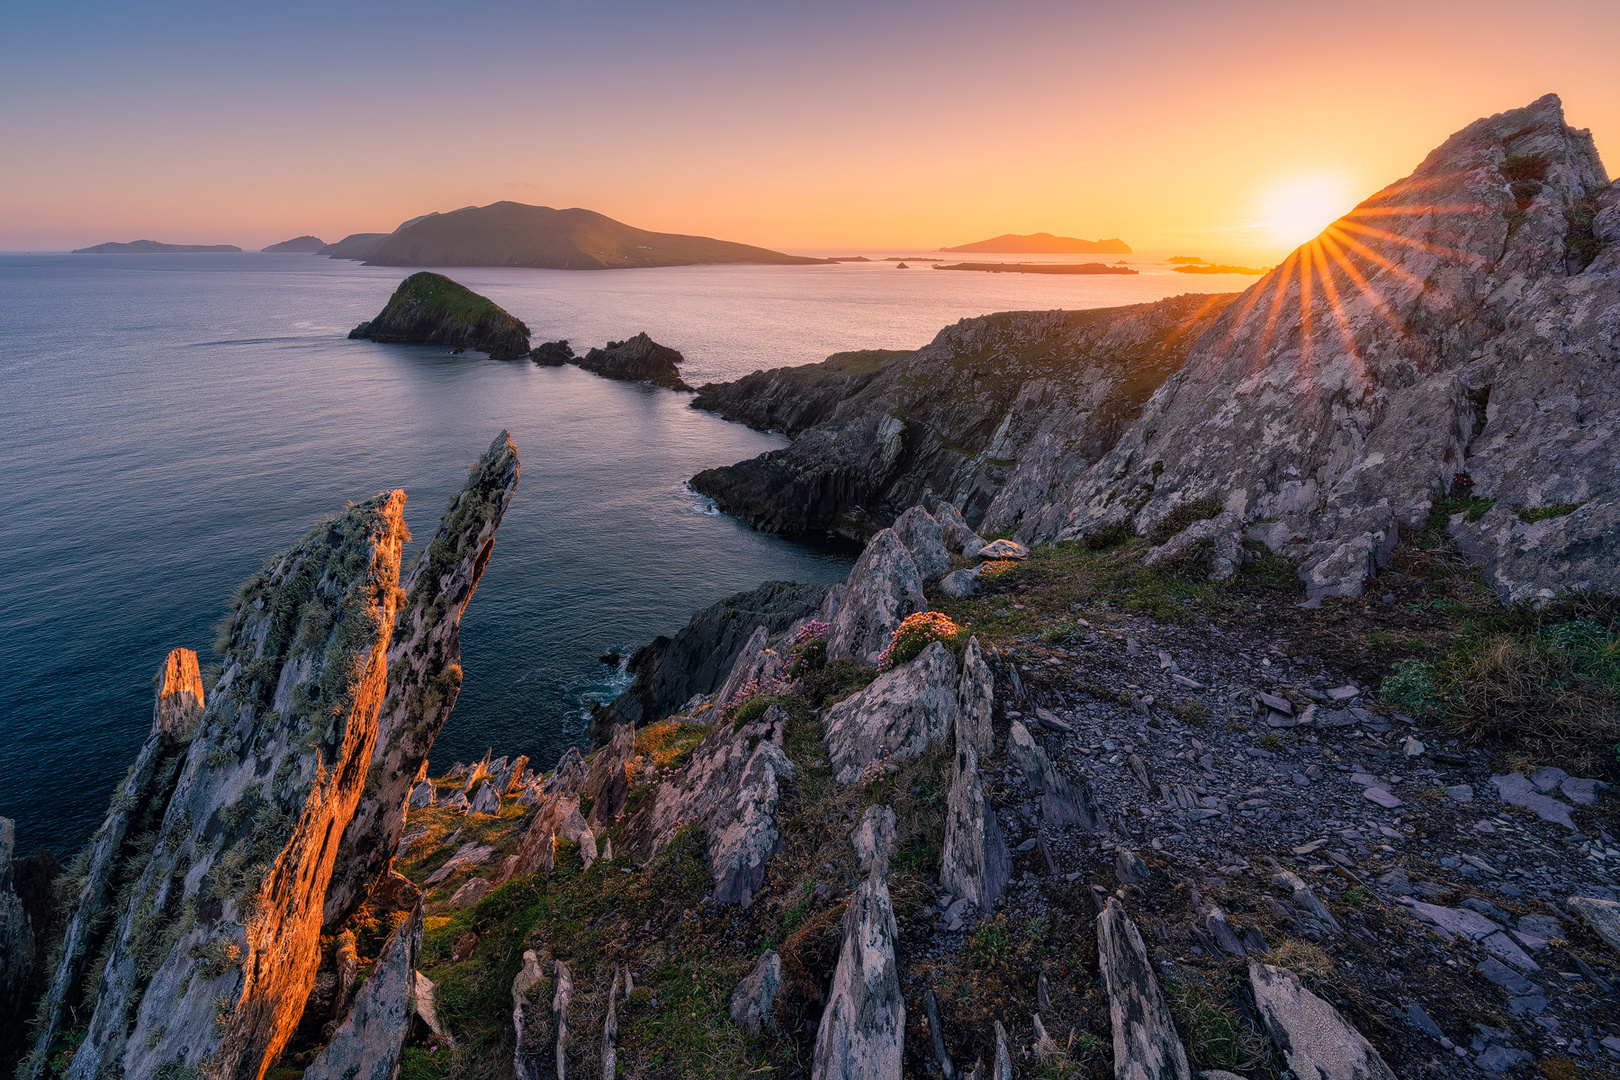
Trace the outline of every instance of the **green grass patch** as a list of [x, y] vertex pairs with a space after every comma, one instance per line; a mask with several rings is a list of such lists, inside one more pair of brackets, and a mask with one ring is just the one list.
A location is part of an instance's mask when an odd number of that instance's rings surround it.
[[1534, 523], [1566, 515], [1575, 511], [1584, 505], [1584, 501], [1580, 503], [1556, 503], [1538, 507], [1517, 507], [1515, 512], [1518, 518], [1525, 523]]

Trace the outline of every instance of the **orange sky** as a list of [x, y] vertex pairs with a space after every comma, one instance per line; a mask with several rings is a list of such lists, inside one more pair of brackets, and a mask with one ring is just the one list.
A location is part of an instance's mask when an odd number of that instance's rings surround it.
[[331, 240], [353, 231], [383, 231], [416, 214], [505, 199], [595, 209], [643, 228], [704, 234], [787, 249], [937, 247], [1010, 231], [1122, 237], [1135, 247], [1273, 262], [1301, 238], [1261, 226], [1281, 190], [1342, 191], [1342, 209], [1409, 171], [1448, 134], [1476, 118], [1559, 92], [1572, 124], [1593, 128], [1600, 150], [1620, 140], [1620, 3], [1017, 3], [609, 5], [587, 12], [520, 3], [292, 5], [245, 15], [174, 2], [134, 12], [90, 3], [0, 16], [0, 250], [63, 249], [115, 238], [260, 246], [306, 232]]

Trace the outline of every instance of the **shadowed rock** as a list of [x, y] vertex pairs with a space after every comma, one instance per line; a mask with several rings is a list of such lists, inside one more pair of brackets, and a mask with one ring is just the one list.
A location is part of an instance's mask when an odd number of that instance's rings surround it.
[[843, 920], [843, 941], [823, 1015], [818, 1027], [811, 1076], [813, 1080], [899, 1080], [902, 1074], [905, 1010], [894, 953], [896, 926], [886, 878], [894, 841], [895, 816], [888, 807], [869, 807], [852, 839], [867, 875], [853, 893]]
[[305, 1071], [303, 1080], [394, 1080], [399, 1071], [400, 1057], [417, 1013], [415, 967], [421, 944], [422, 922], [420, 894], [415, 905], [383, 945], [376, 962], [347, 1013], [328, 1042]]
[[150, 856], [117, 915], [104, 970], [93, 989], [87, 1032], [66, 1073], [75, 1080], [91, 1080], [106, 1071], [144, 1077], [170, 1067], [208, 1070], [218, 1076], [259, 1076], [289, 1038], [311, 989], [320, 956], [321, 912], [340, 836], [360, 798], [387, 684], [386, 651], [394, 623], [405, 497], [398, 490], [364, 501], [319, 525], [240, 588], [229, 626], [222, 675], [189, 746]]
[[1145, 566], [1177, 571], [1190, 571], [1213, 581], [1226, 581], [1235, 576], [1248, 559], [1243, 545], [1243, 522], [1237, 514], [1226, 510], [1213, 518], [1195, 522], [1148, 552], [1143, 561]]
[[638, 381], [679, 390], [692, 390], [681, 377], [677, 366], [685, 360], [678, 350], [656, 343], [644, 331], [622, 342], [609, 342], [605, 348], [591, 348], [584, 357], [575, 358], [570, 361], [583, 369], [606, 378], [624, 381]]
[[530, 874], [549, 874], [554, 866], [556, 841], [559, 837], [570, 840], [579, 845], [582, 860], [587, 867], [597, 858], [597, 850], [594, 834], [579, 811], [579, 799], [562, 795], [548, 795], [543, 797], [514, 854], [508, 858], [502, 869], [499, 883]]
[[429, 343], [481, 351], [498, 360], [517, 360], [529, 352], [529, 332], [526, 325], [486, 298], [440, 274], [424, 271], [405, 278], [378, 316], [357, 326], [349, 335], [350, 339], [365, 338], [379, 342]]
[[1097, 921], [1099, 968], [1109, 999], [1113, 1038], [1115, 1080], [1192, 1080], [1186, 1055], [1166, 1002], [1153, 973], [1143, 940], [1117, 899], [1110, 897]]
[[602, 831], [609, 827], [623, 808], [629, 792], [628, 762], [635, 754], [635, 731], [632, 725], [622, 725], [614, 729], [610, 744], [598, 752], [590, 764], [581, 791], [581, 798], [590, 801], [590, 811], [587, 819], [594, 830]]
[[1007, 747], [1009, 756], [1018, 764], [1026, 779], [1041, 792], [1042, 818], [1045, 823], [1055, 827], [1074, 826], [1090, 830], [1096, 828], [1096, 815], [1084, 793], [1054, 764], [1020, 721], [1012, 720], [1009, 724]]
[[956, 736], [958, 745], [969, 745], [982, 761], [993, 752], [994, 739], [993, 727], [994, 678], [983, 657], [977, 638], [972, 636], [965, 650], [957, 700]]
[[940, 880], [942, 886], [954, 894], [971, 900], [980, 913], [989, 913], [1006, 885], [1011, 872], [1011, 860], [993, 809], [985, 798], [976, 754], [971, 746], [958, 743], [946, 808], [945, 832], [941, 857]]
[[900, 515], [892, 527], [896, 535], [909, 551], [920, 575], [925, 583], [938, 579], [950, 570], [950, 559], [940, 524], [920, 506], [913, 506]]
[[357, 909], [371, 885], [387, 872], [405, 825], [405, 802], [436, 737], [452, 711], [461, 687], [459, 622], [492, 554], [494, 536], [512, 499], [519, 479], [519, 459], [508, 432], [503, 431], [474, 465], [465, 484], [452, 499], [432, 540], [424, 548], [403, 584], [404, 593], [388, 648], [388, 691], [378, 721], [378, 738], [366, 776], [365, 793], [338, 845], [337, 863], [322, 917], [328, 933]]
[[767, 626], [758, 626], [733, 663], [730, 672], [715, 699], [716, 706], [723, 706], [731, 702], [749, 682], [763, 684], [782, 676], [786, 670], [786, 661], [781, 655], [768, 647], [769, 633]]
[[926, 609], [922, 578], [909, 551], [893, 531], [886, 528], [873, 536], [848, 576], [829, 630], [827, 656], [829, 660], [853, 660], [861, 664], [875, 665], [894, 632], [907, 616]]
[[772, 1018], [772, 1010], [776, 994], [783, 982], [782, 963], [776, 950], [766, 950], [750, 973], [735, 988], [729, 1000], [729, 1012], [733, 1020], [739, 1027], [755, 1036], [775, 1032], [777, 1026]]
[[932, 641], [916, 659], [882, 674], [869, 686], [829, 708], [824, 721], [825, 742], [836, 781], [846, 784], [858, 781], [867, 766], [921, 756], [932, 742], [947, 735], [956, 723], [958, 678], [955, 660], [942, 643]]
[[1250, 963], [1249, 972], [1256, 1007], [1273, 1042], [1299, 1080], [1396, 1080], [1396, 1074], [1389, 1068], [1375, 1048], [1328, 1003], [1309, 991], [1292, 972], [1268, 964]]
[[954, 504], [943, 500], [936, 506], [933, 516], [941, 527], [945, 545], [948, 551], [971, 561], [976, 560], [985, 542], [968, 524]]
[[[72, 909], [45, 995], [39, 1009], [33, 1057], [23, 1065], [22, 1080], [43, 1076], [46, 1052], [61, 1031], [68, 1006], [80, 998], [87, 963], [104, 944], [117, 890], [125, 884], [130, 861], [153, 839], [168, 806], [188, 746], [204, 707], [204, 692], [195, 651], [182, 648], [170, 652], [159, 675], [151, 730], [129, 773], [114, 796], [106, 818], [90, 842], [83, 876], [71, 899]], [[0, 947], [0, 963], [21, 953]]]
[[1616, 952], [1620, 954], [1620, 903], [1597, 898], [1574, 896], [1566, 900], [1566, 907], [1580, 916], [1605, 943]]

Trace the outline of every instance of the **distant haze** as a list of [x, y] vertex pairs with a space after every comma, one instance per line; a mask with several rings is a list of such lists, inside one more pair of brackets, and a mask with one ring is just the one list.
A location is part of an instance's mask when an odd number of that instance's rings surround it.
[[0, 250], [64, 250], [138, 238], [258, 249], [294, 237], [386, 232], [413, 215], [509, 200], [557, 207], [584, 206], [647, 230], [707, 236], [788, 252], [886, 247], [922, 251], [1005, 233], [1124, 238], [1137, 251], [1175, 248], [1263, 265], [1298, 243], [1297, 229], [1266, 228], [1268, 211], [1304, 185], [1345, 193], [1345, 206], [1408, 172], [1447, 135], [1479, 117], [1559, 92], [1572, 123], [1594, 129], [1600, 149], [1620, 136], [1620, 7], [1611, 0], [1554, 0], [1533, 7], [1496, 0], [1303, 4], [1275, 0], [967, 3], [960, 0], [744, 4], [737, 0], [595, 5], [479, 0], [450, 9], [416, 0], [242, 5], [90, 0], [75, 4], [4, 4], [0, 18]]

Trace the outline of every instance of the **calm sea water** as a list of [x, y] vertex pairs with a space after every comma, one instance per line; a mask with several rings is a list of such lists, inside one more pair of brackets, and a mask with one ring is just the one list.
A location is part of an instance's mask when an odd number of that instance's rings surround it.
[[[377, 312], [405, 272], [298, 255], [0, 256], [0, 553], [0, 815], [17, 819], [20, 851], [46, 845], [65, 858], [89, 835], [150, 725], [151, 678], [169, 648], [189, 645], [209, 664], [213, 630], [235, 585], [327, 513], [384, 488], [404, 487], [416, 554], [476, 457], [503, 427], [514, 433], [523, 475], [487, 572], [461, 624], [465, 689], [432, 755], [436, 769], [484, 752], [528, 754], [545, 766], [584, 735], [586, 704], [622, 690], [623, 676], [596, 661], [682, 627], [694, 609], [769, 579], [832, 582], [848, 571], [849, 549], [770, 538], [716, 514], [683, 485], [694, 472], [778, 447], [784, 441], [687, 408], [688, 395], [601, 380], [578, 370], [499, 362], [436, 348], [346, 341], [347, 330]], [[732, 378], [761, 367], [813, 362], [839, 349], [919, 346], [954, 319], [1006, 309], [1104, 306], [1248, 284], [1148, 270], [1138, 277], [1086, 278], [896, 270], [881, 263], [818, 267], [707, 267], [579, 273], [510, 269], [456, 269], [452, 275], [527, 321], [538, 341], [566, 336], [580, 348], [644, 331], [685, 353], [689, 383]]]

